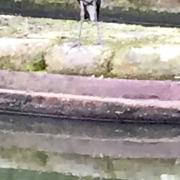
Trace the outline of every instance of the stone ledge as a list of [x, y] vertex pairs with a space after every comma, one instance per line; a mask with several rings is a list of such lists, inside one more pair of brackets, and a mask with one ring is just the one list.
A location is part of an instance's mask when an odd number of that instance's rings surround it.
[[179, 64], [180, 51], [180, 31], [176, 28], [146, 27], [141, 26], [110, 23], [100, 23], [101, 32], [103, 33], [103, 38], [104, 44], [100, 46], [95, 45], [97, 38], [96, 28], [90, 23], [84, 23], [82, 37], [82, 46], [79, 47], [75, 46], [75, 42], [78, 35], [78, 23], [75, 21], [69, 21], [46, 19], [40, 19], [28, 18], [28, 27], [25, 18], [18, 16], [0, 16], [1, 23], [2, 25], [0, 33], [0, 68], [2, 69], [28, 71], [45, 71], [71, 75], [79, 75], [112, 77], [130, 79], [159, 79], [164, 80], [168, 79], [175, 80], [180, 78], [180, 62]]
[[[179, 111], [180, 103], [178, 93], [180, 88], [179, 83], [168, 81], [163, 82], [149, 81], [117, 80], [100, 79], [93, 78], [73, 77], [48, 75], [42, 76], [34, 73], [30, 74], [13, 72], [1, 71], [1, 79], [2, 77], [0, 93], [0, 110], [7, 112], [30, 114], [60, 118], [66, 118], [103, 121], [128, 122], [136, 123], [140, 122], [147, 123], [179, 123], [180, 116]], [[89, 85], [93, 85], [92, 88], [88, 89]], [[50, 84], [54, 84], [54, 86], [49, 87]], [[19, 80], [20, 84], [16, 84]], [[164, 89], [164, 95], [163, 92], [163, 87]]]

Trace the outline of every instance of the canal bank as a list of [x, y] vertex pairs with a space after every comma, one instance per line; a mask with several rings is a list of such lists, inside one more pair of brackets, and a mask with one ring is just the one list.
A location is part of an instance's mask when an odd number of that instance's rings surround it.
[[179, 93], [180, 89], [179, 82], [168, 81], [134, 80], [102, 79], [91, 77], [57, 75], [42, 73], [28, 73], [22, 72], [0, 71], [0, 79], [1, 77], [0, 86], [0, 108], [1, 112], [20, 114], [28, 114], [41, 117], [64, 118], [77, 120], [78, 119], [96, 121], [111, 121], [125, 123], [131, 122], [132, 123], [174, 123], [179, 124], [180, 115], [179, 112]]
[[[5, 173], [17, 174], [19, 169], [32, 170], [36, 175], [36, 172], [51, 173], [70, 174], [72, 178], [127, 179], [154, 179], [160, 180], [164, 178], [179, 179], [179, 148], [180, 144], [179, 135], [179, 109], [180, 105], [179, 98], [179, 56], [179, 28], [148, 27], [101, 23], [105, 31], [105, 45], [101, 46], [92, 45], [96, 39], [92, 24], [85, 23], [85, 31], [90, 30], [83, 38], [83, 47], [74, 47], [77, 34], [78, 22], [72, 21], [28, 18], [28, 21], [20, 16], [1, 16], [0, 61], [0, 77], [0, 161]], [[12, 167], [17, 171], [4, 170]], [[157, 81], [158, 78], [165, 81]]]

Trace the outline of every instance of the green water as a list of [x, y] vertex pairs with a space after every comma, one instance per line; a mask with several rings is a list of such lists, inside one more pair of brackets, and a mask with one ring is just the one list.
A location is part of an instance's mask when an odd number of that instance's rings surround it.
[[[5, 169], [0, 168], [0, 180], [103, 180], [104, 178], [81, 177], [77, 177], [69, 175], [65, 175], [58, 173], [46, 172], [42, 172], [26, 170]], [[159, 180], [179, 180], [180, 178], [180, 177], [173, 175], [169, 175], [165, 174], [161, 176], [160, 175]], [[140, 179], [138, 179], [132, 175], [129, 179], [119, 179], [118, 177], [118, 180], [154, 180], [153, 176], [146, 176], [146, 178]], [[114, 180], [112, 179], [105, 179], [108, 180]]]
[[36, 171], [22, 170], [6, 169], [0, 169], [0, 180], [74, 180], [79, 179], [79, 178], [68, 175], [64, 175], [57, 173], [38, 172]]

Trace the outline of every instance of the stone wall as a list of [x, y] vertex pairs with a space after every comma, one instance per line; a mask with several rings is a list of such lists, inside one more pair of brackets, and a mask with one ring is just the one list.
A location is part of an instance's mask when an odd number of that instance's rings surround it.
[[81, 40], [82, 46], [79, 48], [75, 46], [78, 35], [78, 29], [79, 23], [76, 21], [55, 20], [42, 18], [28, 18], [28, 24], [27, 26], [25, 18], [18, 16], [0, 16], [1, 31], [0, 32], [0, 68], [3, 69], [23, 71], [45, 71], [53, 73], [93, 76], [98, 76], [134, 79], [179, 79], [180, 73], [180, 30], [177, 28], [151, 27], [146, 27], [134, 25], [129, 25], [113, 23], [100, 23], [103, 42], [103, 46], [96, 46], [97, 36], [96, 28], [90, 23], [84, 23]]

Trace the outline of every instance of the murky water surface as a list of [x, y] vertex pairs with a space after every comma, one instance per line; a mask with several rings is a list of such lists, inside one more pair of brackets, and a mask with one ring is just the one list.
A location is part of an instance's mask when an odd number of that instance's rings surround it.
[[[0, 147], [0, 180], [74, 180], [83, 179], [87, 180], [94, 179], [111, 179], [134, 180], [180, 180], [180, 161], [178, 157], [173, 159], [129, 159], [105, 157], [95, 157], [87, 155], [67, 154], [61, 154], [50, 152], [36, 151], [36, 149], [20, 149], [13, 147], [9, 149], [4, 147]], [[115, 123], [95, 122], [77, 121], [53, 119], [4, 114], [0, 113], [0, 131], [8, 133], [21, 133], [26, 132], [26, 134], [50, 134], [54, 136], [63, 135], [77, 137], [106, 139], [131, 138], [137, 137], [137, 139], [146, 138], [154, 139], [159, 138], [171, 139], [180, 135], [180, 127], [176, 125], [154, 125], [150, 124], [146, 125], [140, 124], [121, 124]]]
[[[70, 175], [66, 175], [58, 173], [52, 172], [42, 172], [25, 170], [5, 169], [0, 169], [0, 179], [3, 180], [94, 180], [101, 180], [106, 178], [101, 178], [83, 177], [79, 177]], [[152, 174], [148, 173], [148, 169], [145, 175], [144, 173], [144, 177], [140, 175], [139, 173], [141, 173], [140, 171], [135, 174], [124, 179], [123, 177], [122, 179], [118, 178], [118, 180], [179, 180], [180, 178], [180, 173], [179, 175], [175, 174], [164, 173], [159, 176], [155, 174]], [[107, 178], [108, 180], [112, 180], [116, 178]], [[139, 179], [137, 176], [139, 174]], [[129, 171], [131, 171], [130, 169]]]

